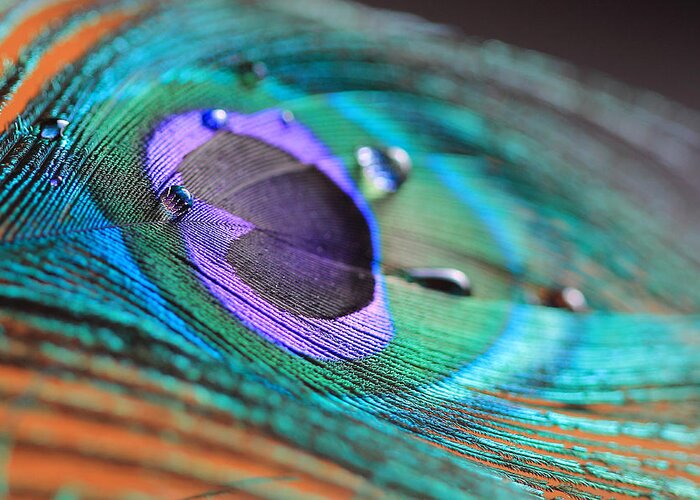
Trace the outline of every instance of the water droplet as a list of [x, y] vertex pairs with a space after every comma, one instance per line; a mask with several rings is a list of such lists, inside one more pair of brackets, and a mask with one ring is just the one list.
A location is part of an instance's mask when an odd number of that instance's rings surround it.
[[52, 117], [41, 121], [40, 126], [40, 137], [50, 139], [55, 139], [63, 136], [64, 129], [68, 126], [70, 122], [64, 119], [56, 118]]
[[567, 309], [573, 312], [582, 312], [588, 309], [587, 301], [584, 294], [579, 289], [572, 287], [564, 287], [562, 288], [556, 288], [545, 290], [541, 295], [541, 301], [543, 305], [550, 307]]
[[244, 86], [248, 87], [252, 87], [267, 76], [267, 66], [261, 62], [255, 62], [245, 61], [240, 63], [238, 71], [241, 80]]
[[392, 147], [381, 150], [377, 148], [364, 146], [359, 148], [356, 152], [356, 159], [358, 164], [362, 169], [363, 177], [372, 189], [382, 194], [386, 194], [396, 192], [399, 188], [407, 179], [412, 166], [410, 157], [406, 151], [401, 148], [396, 147]]
[[293, 113], [291, 111], [287, 110], [283, 110], [280, 114], [280, 121], [281, 121], [283, 125], [287, 126], [293, 122], [295, 121], [295, 117]]
[[53, 188], [57, 188], [61, 186], [63, 182], [63, 178], [59, 175], [54, 176], [49, 182], [50, 186]]
[[408, 281], [416, 283], [423, 287], [454, 295], [469, 296], [473, 293], [470, 281], [466, 274], [459, 270], [451, 268], [427, 268], [411, 268], [403, 270], [403, 274]]
[[228, 118], [228, 114], [225, 110], [221, 109], [211, 109], [202, 113], [202, 124], [206, 127], [213, 130], [218, 130], [225, 126]]
[[184, 186], [178, 185], [174, 185], [167, 188], [160, 196], [161, 203], [172, 216], [179, 217], [185, 214], [193, 205], [193, 197], [189, 191]]

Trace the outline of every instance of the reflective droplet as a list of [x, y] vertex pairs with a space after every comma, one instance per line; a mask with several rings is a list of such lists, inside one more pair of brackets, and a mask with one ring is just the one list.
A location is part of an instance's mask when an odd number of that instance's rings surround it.
[[225, 110], [221, 109], [211, 109], [202, 113], [202, 124], [206, 127], [213, 130], [218, 130], [225, 126], [228, 118], [228, 114]]
[[543, 305], [550, 307], [567, 309], [573, 312], [582, 312], [588, 309], [587, 301], [584, 295], [579, 289], [572, 287], [564, 287], [562, 288], [556, 288], [545, 290], [541, 295], [541, 301]]
[[43, 120], [40, 124], [40, 137], [50, 139], [55, 139], [63, 136], [63, 132], [65, 128], [69, 125], [69, 121], [64, 119], [56, 118], [50, 118]]
[[63, 182], [63, 178], [59, 175], [54, 176], [49, 182], [50, 186], [54, 188], [60, 187]]
[[283, 110], [280, 114], [280, 120], [285, 126], [290, 124], [295, 121], [295, 117], [293, 113], [291, 111], [287, 110]]
[[363, 177], [372, 189], [384, 194], [396, 192], [399, 188], [407, 179], [412, 166], [410, 157], [406, 151], [401, 148], [396, 147], [392, 147], [381, 150], [377, 148], [364, 146], [359, 148], [356, 152], [356, 159], [358, 164], [362, 169]]
[[172, 216], [177, 217], [184, 215], [193, 205], [193, 197], [189, 191], [184, 186], [178, 185], [174, 185], [169, 187], [160, 195], [160, 199], [163, 205]]
[[243, 85], [247, 87], [252, 87], [267, 76], [267, 66], [261, 62], [253, 62], [245, 61], [240, 63], [238, 71]]
[[403, 270], [404, 277], [410, 282], [413, 282], [427, 288], [454, 295], [469, 296], [473, 293], [470, 281], [466, 274], [459, 270], [451, 268], [410, 268]]

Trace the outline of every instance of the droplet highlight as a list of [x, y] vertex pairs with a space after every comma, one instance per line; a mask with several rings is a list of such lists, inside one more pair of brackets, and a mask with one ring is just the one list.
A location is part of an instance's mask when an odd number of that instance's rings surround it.
[[406, 151], [398, 147], [391, 147], [384, 149], [365, 146], [359, 148], [356, 152], [356, 160], [361, 169], [366, 186], [377, 194], [386, 194], [395, 193], [408, 178], [412, 167], [412, 163], [410, 157]]
[[410, 282], [415, 283], [423, 287], [449, 294], [461, 296], [468, 296], [472, 295], [472, 288], [471, 283], [467, 275], [463, 272], [459, 270], [451, 268], [435, 268], [425, 267], [423, 268], [414, 268], [404, 269], [402, 273], [406, 280]]
[[178, 185], [174, 185], [167, 188], [160, 196], [160, 201], [168, 212], [174, 217], [179, 217], [185, 214], [193, 205], [194, 199], [190, 192], [183, 186]]

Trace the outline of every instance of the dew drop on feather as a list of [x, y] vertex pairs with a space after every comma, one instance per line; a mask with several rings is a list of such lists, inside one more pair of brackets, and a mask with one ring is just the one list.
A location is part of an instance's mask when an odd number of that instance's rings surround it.
[[39, 134], [42, 138], [51, 139], [56, 139], [62, 137], [64, 129], [68, 126], [70, 122], [64, 119], [52, 117], [44, 120], [40, 123], [40, 130]]
[[193, 205], [193, 197], [189, 191], [184, 186], [178, 185], [174, 185], [167, 188], [160, 196], [160, 201], [168, 212], [174, 217], [179, 217], [185, 214]]

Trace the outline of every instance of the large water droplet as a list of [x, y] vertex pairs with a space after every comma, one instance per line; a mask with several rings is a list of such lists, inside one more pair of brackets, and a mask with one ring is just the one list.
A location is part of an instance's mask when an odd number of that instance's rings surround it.
[[225, 110], [221, 109], [212, 109], [206, 111], [202, 113], [202, 124], [206, 127], [213, 130], [218, 130], [225, 126], [228, 118], [228, 114]]
[[52, 188], [57, 188], [61, 186], [63, 182], [63, 178], [59, 175], [57, 175], [50, 179], [49, 183]]
[[40, 135], [42, 138], [53, 139], [59, 138], [63, 136], [64, 129], [68, 126], [70, 122], [64, 119], [52, 117], [41, 121], [40, 126]]
[[401, 148], [393, 147], [382, 149], [364, 146], [359, 148], [356, 152], [356, 159], [358, 164], [361, 168], [364, 179], [371, 189], [381, 194], [395, 193], [399, 188], [407, 179], [412, 167], [410, 157], [406, 151]]
[[472, 295], [472, 289], [470, 281], [466, 274], [459, 270], [451, 268], [411, 268], [403, 270], [403, 274], [408, 281], [416, 283], [427, 288], [455, 295], [468, 296]]
[[194, 199], [190, 192], [183, 186], [178, 185], [174, 185], [167, 188], [160, 196], [161, 202], [167, 211], [174, 217], [179, 217], [183, 215], [192, 207]]

